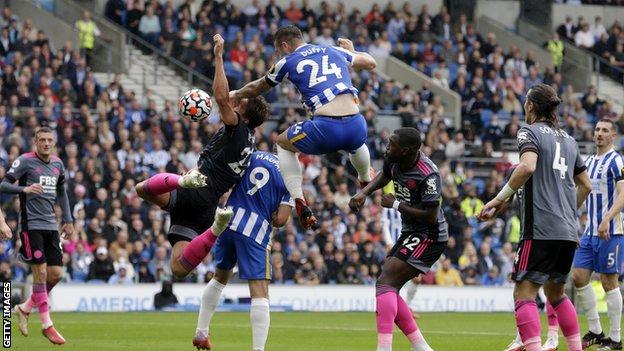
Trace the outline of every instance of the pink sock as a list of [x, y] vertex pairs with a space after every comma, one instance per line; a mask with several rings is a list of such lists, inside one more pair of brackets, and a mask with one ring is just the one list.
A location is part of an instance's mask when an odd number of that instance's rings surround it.
[[32, 295], [21, 305], [20, 306], [21, 310], [26, 313], [31, 313], [32, 309], [37, 306], [36, 305], [33, 301]]
[[396, 317], [394, 321], [404, 334], [410, 339], [410, 342], [418, 341], [423, 338], [421, 334], [419, 340], [413, 340], [409, 338], [418, 330], [417, 325], [412, 314], [412, 313], [407, 304], [399, 294], [397, 294], [397, 313]]
[[376, 288], [376, 318], [378, 338], [378, 346], [383, 347], [387, 347], [392, 345], [392, 335], [394, 322], [397, 316], [398, 309], [397, 304], [397, 291], [394, 287], [387, 285], [378, 285]]
[[33, 292], [31, 297], [34, 303], [37, 307], [39, 311], [40, 318], [42, 326], [44, 329], [52, 325], [52, 322], [49, 314], [48, 295], [47, 297], [46, 284], [44, 283], [34, 283], [33, 286]]
[[168, 173], [158, 173], [147, 180], [145, 184], [145, 190], [149, 193], [153, 195], [158, 195], [170, 192], [178, 188], [179, 186], [178, 182], [181, 176], [176, 174]]
[[206, 257], [214, 245], [217, 238], [213, 233], [212, 227], [193, 239], [185, 248], [179, 260], [180, 264], [186, 268], [190, 272]]
[[537, 308], [536, 302], [531, 300], [520, 300], [515, 302], [515, 315], [517, 327], [525, 347], [526, 351], [541, 351], [541, 343], [540, 332], [541, 330], [539, 314]]
[[574, 307], [570, 300], [566, 297], [552, 304], [553, 308], [556, 313], [559, 324], [563, 334], [566, 338], [569, 351], [581, 351], [582, 349], [580, 335], [580, 330], [576, 312]]
[[556, 313], [549, 301], [546, 302], [546, 306], [548, 321], [548, 327], [549, 331], [552, 331], [557, 332], [559, 328], [559, 325]]

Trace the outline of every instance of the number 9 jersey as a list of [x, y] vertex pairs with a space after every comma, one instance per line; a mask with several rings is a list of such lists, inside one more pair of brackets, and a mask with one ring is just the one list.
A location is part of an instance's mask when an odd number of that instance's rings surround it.
[[288, 55], [279, 60], [269, 71], [265, 78], [266, 82], [274, 87], [285, 79], [290, 80], [297, 88], [301, 94], [303, 103], [313, 112], [317, 109], [333, 100], [337, 96], [341, 94], [351, 94], [357, 98], [358, 90], [353, 87], [348, 67], [353, 64], [354, 54], [349, 51], [339, 47], [304, 44]]
[[272, 214], [279, 209], [280, 203], [295, 206], [285, 185], [279, 170], [279, 160], [275, 155], [264, 152], [254, 152], [251, 156], [251, 161], [241, 180], [234, 188], [225, 206], [232, 208], [234, 214], [228, 228], [230, 230], [244, 235], [253, 239], [259, 244], [266, 247], [269, 243], [272, 230], [271, 221]]

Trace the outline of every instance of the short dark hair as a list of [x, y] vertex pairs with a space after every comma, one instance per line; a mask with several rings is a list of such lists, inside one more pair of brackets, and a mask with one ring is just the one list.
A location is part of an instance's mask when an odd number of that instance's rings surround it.
[[612, 120], [608, 118], [604, 117], [597, 121], [599, 122], [596, 123], [604, 122], [602, 123], [607, 123], [611, 125], [611, 129], [615, 132], [617, 133], [618, 132], [618, 128], [616, 124], [613, 120]]
[[271, 112], [270, 106], [266, 100], [261, 96], [248, 99], [247, 105], [244, 114], [248, 121], [248, 126], [252, 129], [257, 127], [263, 124], [268, 118]]
[[35, 140], [37, 140], [39, 135], [39, 134], [44, 133], [54, 133], [54, 132], [50, 127], [46, 126], [41, 126], [43, 127], [38, 128], [35, 133]]
[[403, 127], [395, 130], [394, 133], [398, 138], [397, 143], [402, 147], [412, 148], [414, 152], [420, 149], [422, 141], [421, 140], [421, 135], [419, 130], [415, 128], [411, 127]]
[[528, 89], [527, 100], [534, 104], [536, 116], [537, 117], [536, 121], [546, 121], [550, 123], [556, 128], [558, 124], [558, 118], [557, 109], [561, 101], [553, 87], [544, 83], [540, 83]]
[[296, 26], [292, 25], [287, 25], [289, 26], [284, 26], [278, 29], [274, 37], [275, 42], [286, 42], [291, 43], [295, 39], [303, 40], [303, 35], [300, 29]]

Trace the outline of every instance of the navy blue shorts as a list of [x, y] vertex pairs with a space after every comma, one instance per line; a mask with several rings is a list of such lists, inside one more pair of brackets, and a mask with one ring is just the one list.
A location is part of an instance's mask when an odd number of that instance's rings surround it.
[[354, 115], [341, 118], [334, 118], [323, 116], [314, 116], [313, 119], [299, 122], [292, 126], [287, 131], [287, 136], [290, 142], [300, 151], [305, 154], [316, 155], [323, 155], [338, 151], [343, 150], [353, 153], [365, 143], [367, 139], [367, 125], [364, 117], [359, 113]]
[[213, 250], [214, 260], [218, 269], [230, 270], [238, 263], [239, 277], [246, 280], [270, 280], [271, 276], [270, 249], [259, 244], [253, 239], [248, 236], [226, 229], [218, 238]]

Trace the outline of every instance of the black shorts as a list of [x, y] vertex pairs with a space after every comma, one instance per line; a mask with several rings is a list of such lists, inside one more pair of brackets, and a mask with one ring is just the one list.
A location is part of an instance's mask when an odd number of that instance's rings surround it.
[[170, 211], [171, 219], [171, 225], [168, 234], [168, 239], [172, 246], [179, 241], [190, 241], [196, 236], [208, 229], [213, 224], [216, 209], [221, 195], [216, 193], [211, 187], [204, 187], [195, 189], [179, 188], [170, 193], [170, 201], [165, 210]]
[[25, 230], [20, 233], [20, 237], [22, 244], [20, 251], [23, 260], [30, 264], [40, 264], [47, 263], [48, 266], [62, 266], [62, 250], [59, 232], [51, 230]]
[[521, 241], [517, 252], [512, 273], [512, 280], [519, 281], [527, 280], [541, 285], [545, 284], [548, 280], [558, 283], [565, 283], [570, 272], [577, 246], [576, 242], [560, 240], [540, 240], [526, 239]]
[[427, 238], [426, 234], [403, 234], [388, 253], [387, 257], [395, 257], [407, 263], [418, 270], [422, 275], [428, 272], [433, 264], [438, 260], [444, 251], [446, 246], [446, 242], [437, 242], [431, 239]]

